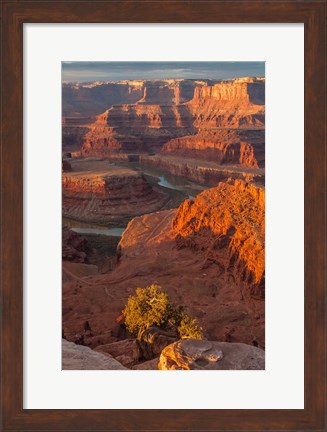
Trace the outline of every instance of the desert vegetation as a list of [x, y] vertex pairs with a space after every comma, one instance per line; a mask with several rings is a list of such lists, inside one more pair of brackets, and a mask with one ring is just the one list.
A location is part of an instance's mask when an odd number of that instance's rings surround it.
[[158, 285], [154, 284], [144, 288], [137, 288], [135, 295], [131, 295], [128, 299], [127, 304], [123, 312], [125, 319], [125, 324], [128, 331], [133, 335], [139, 338], [146, 329], [155, 326], [165, 329], [175, 328], [181, 338], [203, 339], [203, 329], [196, 318], [190, 317], [184, 310], [182, 306], [175, 307], [170, 301], [167, 293]]

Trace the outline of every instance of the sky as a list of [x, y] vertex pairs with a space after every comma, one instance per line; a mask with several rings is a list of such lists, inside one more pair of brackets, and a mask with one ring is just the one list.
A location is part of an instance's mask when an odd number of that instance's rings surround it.
[[265, 62], [70, 62], [66, 61], [62, 63], [62, 81], [75, 82], [106, 81], [114, 81], [139, 79], [146, 80], [177, 78], [182, 79], [224, 79], [250, 76], [265, 77]]

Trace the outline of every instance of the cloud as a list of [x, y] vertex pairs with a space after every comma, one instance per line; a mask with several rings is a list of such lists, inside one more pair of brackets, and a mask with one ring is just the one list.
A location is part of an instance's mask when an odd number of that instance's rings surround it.
[[157, 79], [180, 78], [217, 79], [233, 78], [250, 75], [257, 76], [264, 76], [265, 72], [265, 66], [264, 62], [166, 62], [70, 62], [64, 61], [62, 64], [62, 76], [64, 81], [92, 81], [96, 80], [115, 81], [130, 79]]

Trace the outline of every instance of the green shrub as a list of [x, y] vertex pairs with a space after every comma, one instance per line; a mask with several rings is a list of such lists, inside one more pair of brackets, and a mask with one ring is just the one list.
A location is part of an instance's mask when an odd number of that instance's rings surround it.
[[182, 307], [175, 308], [170, 302], [167, 294], [163, 291], [159, 285], [151, 285], [145, 288], [137, 288], [135, 295], [131, 295], [123, 312], [127, 329], [130, 333], [137, 337], [146, 329], [152, 326], [156, 326], [160, 328], [166, 328], [170, 326], [176, 327], [181, 338], [189, 338], [202, 339], [202, 329], [199, 325], [197, 320], [189, 316], [184, 312]]

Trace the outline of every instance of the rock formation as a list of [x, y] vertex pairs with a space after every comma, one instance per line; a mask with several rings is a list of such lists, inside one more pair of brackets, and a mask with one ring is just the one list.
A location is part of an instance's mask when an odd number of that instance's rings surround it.
[[139, 342], [139, 346], [144, 360], [150, 360], [158, 356], [165, 347], [175, 341], [179, 338], [178, 332], [171, 330], [171, 331], [160, 329], [154, 326], [147, 329], [141, 334]]
[[[138, 287], [144, 287], [154, 283], [160, 285], [168, 294], [173, 304], [185, 306], [186, 312], [199, 319], [208, 339], [231, 342], [240, 342], [261, 347], [265, 345], [264, 330], [264, 190], [242, 181], [221, 184], [200, 194], [194, 200], [186, 200], [178, 209], [156, 212], [134, 218], [128, 225], [118, 246], [118, 264], [109, 274], [81, 276], [78, 263], [66, 270], [68, 263], [63, 266], [64, 275], [71, 275], [63, 286], [63, 325], [66, 338], [74, 341], [84, 334], [84, 344], [94, 347], [117, 341], [116, 318], [125, 306], [128, 297]], [[93, 335], [85, 334], [82, 326], [85, 321], [89, 321]]]
[[[115, 244], [106, 250], [102, 268], [94, 251], [98, 242], [78, 235], [68, 230], [63, 230], [63, 338], [80, 345], [65, 347], [68, 368], [73, 368], [74, 356], [84, 369], [88, 364], [89, 352], [82, 349], [84, 345], [95, 350], [95, 365], [99, 369], [109, 361], [117, 361], [116, 368], [151, 369], [161, 369], [264, 369], [264, 352], [259, 349], [265, 346], [264, 324], [265, 268], [265, 194], [264, 190], [265, 142], [265, 80], [257, 78], [244, 78], [221, 81], [195, 80], [122, 81], [117, 83], [63, 84], [63, 147], [65, 152], [62, 169], [63, 215], [70, 219], [118, 227], [127, 225], [114, 256]], [[154, 327], [146, 330], [138, 341], [131, 339], [120, 316], [130, 294], [150, 284], [158, 284], [167, 292], [172, 303], [183, 306], [188, 314], [197, 318], [205, 331], [206, 341], [178, 340], [178, 336]], [[160, 188], [152, 177], [135, 170], [148, 165], [162, 169], [200, 184], [213, 187], [184, 202], [177, 208], [182, 199]], [[130, 162], [139, 162], [136, 169], [125, 168]]]
[[82, 236], [66, 228], [63, 228], [62, 237], [62, 259], [69, 261], [83, 263], [88, 263], [88, 258], [91, 254], [92, 250], [86, 239]]
[[[84, 131], [79, 134], [83, 140], [82, 155], [111, 158], [118, 153], [159, 153], [165, 144], [164, 153], [176, 153], [202, 159], [209, 159], [213, 154], [218, 163], [222, 159], [226, 163], [257, 167], [262, 167], [262, 156], [264, 145], [263, 133], [256, 134], [250, 130], [264, 129], [265, 101], [264, 79], [254, 78], [244, 78], [225, 81], [173, 80], [151, 81], [125, 81], [117, 83], [94, 83], [90, 85], [63, 85], [63, 113], [66, 128], [65, 143], [69, 143], [68, 127], [73, 128], [78, 121], [84, 123]], [[234, 133], [218, 132], [216, 129], [235, 129]], [[236, 129], [249, 132], [237, 133]], [[88, 112], [83, 109], [83, 100]]]
[[65, 370], [122, 370], [126, 368], [111, 356], [91, 350], [90, 348], [72, 343], [62, 339], [62, 369]]
[[205, 158], [194, 159], [178, 156], [155, 155], [151, 156], [147, 155], [140, 155], [139, 159], [141, 163], [146, 166], [152, 166], [169, 172], [174, 175], [182, 177], [203, 185], [210, 186], [214, 186], [231, 178], [244, 180], [248, 182], [252, 182], [258, 185], [264, 185], [265, 179], [264, 168], [253, 168], [245, 166], [220, 165], [214, 162], [205, 160], [199, 160]]
[[124, 366], [130, 368], [135, 365], [138, 364], [141, 357], [141, 353], [139, 347], [137, 339], [126, 339], [116, 342], [112, 342], [108, 344], [102, 345], [97, 346], [95, 350], [104, 353], [109, 354], [112, 356]]
[[207, 80], [193, 80], [174, 79], [170, 80], [128, 80], [116, 82], [69, 83], [63, 83], [62, 88], [62, 95], [63, 105], [62, 110], [64, 118], [69, 120], [91, 118], [103, 112], [111, 106], [115, 105], [130, 104], [166, 105], [178, 105], [192, 99], [194, 94], [194, 88], [199, 85], [204, 85], [211, 81]]
[[[178, 210], [173, 222], [173, 228], [176, 235], [176, 241], [179, 248], [185, 247], [205, 252], [208, 262], [215, 263], [227, 269], [233, 269], [232, 274], [236, 278], [240, 287], [244, 284], [249, 286], [251, 295], [263, 298], [264, 293], [262, 284], [265, 266], [265, 194], [263, 188], [258, 188], [235, 179], [234, 184], [220, 183], [218, 187], [202, 192], [195, 200], [185, 200]], [[229, 250], [226, 255], [226, 246]]]
[[260, 129], [257, 130], [221, 129], [219, 130], [203, 130], [194, 135], [177, 138], [166, 143], [163, 147], [161, 153], [166, 156], [176, 156], [210, 161], [215, 162], [220, 165], [237, 165], [252, 168], [260, 168], [264, 167], [264, 147], [265, 135], [264, 130]]
[[194, 118], [194, 126], [198, 128], [260, 128], [264, 127], [265, 99], [265, 92], [264, 79], [252, 78], [240, 78], [232, 80], [225, 81], [209, 86], [202, 86], [195, 88], [194, 97], [187, 105]]
[[161, 370], [265, 370], [265, 354], [263, 350], [255, 347], [240, 343], [236, 343], [216, 342], [204, 340], [184, 339], [176, 342], [163, 349], [160, 356], [158, 367]]
[[110, 224], [115, 223], [121, 226], [125, 224], [133, 217], [137, 215], [161, 209], [168, 197], [163, 193], [152, 189], [142, 174], [130, 169], [114, 166], [105, 161], [83, 160], [72, 160], [73, 171], [63, 173], [62, 180], [62, 212], [64, 217], [85, 221]]
[[85, 121], [85, 119], [93, 117], [105, 111], [110, 106], [116, 104], [128, 103], [133, 104], [137, 102], [143, 95], [143, 81], [136, 81], [132, 82], [104, 82], [82, 83], [63, 83], [62, 88], [62, 102], [63, 100], [62, 112], [63, 116], [68, 122], [74, 119]]

